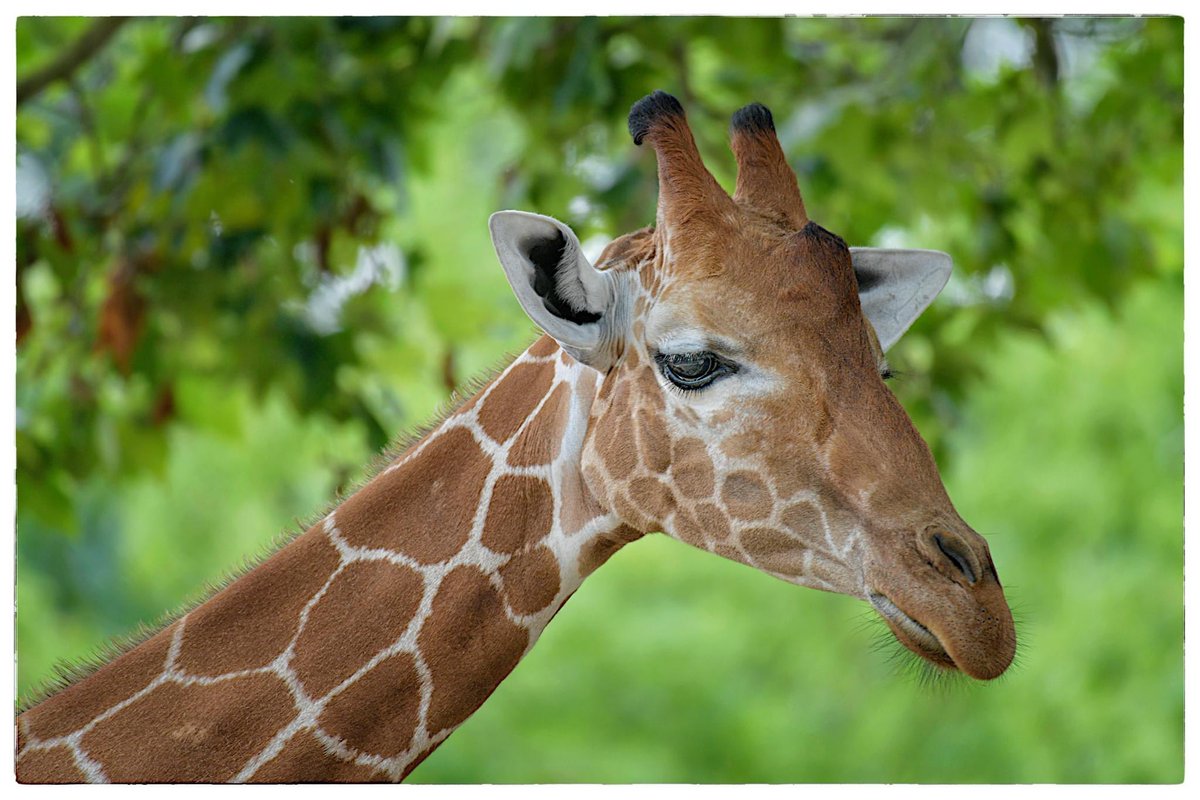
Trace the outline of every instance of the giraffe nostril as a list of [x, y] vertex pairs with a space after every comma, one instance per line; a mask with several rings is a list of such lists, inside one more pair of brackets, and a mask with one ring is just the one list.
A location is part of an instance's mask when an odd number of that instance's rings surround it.
[[964, 552], [961, 544], [942, 534], [938, 533], [933, 535], [932, 539], [939, 551], [966, 579], [971, 585], [977, 581], [977, 575], [969, 557]]

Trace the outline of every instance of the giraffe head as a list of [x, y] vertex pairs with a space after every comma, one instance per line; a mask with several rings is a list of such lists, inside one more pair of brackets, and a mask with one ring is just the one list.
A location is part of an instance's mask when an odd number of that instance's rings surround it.
[[599, 501], [636, 530], [662, 532], [789, 581], [858, 597], [872, 604], [901, 643], [933, 664], [987, 680], [1005, 672], [1016, 650], [1013, 622], [986, 542], [955, 513], [926, 445], [887, 386], [884, 353], [938, 293], [948, 278], [951, 260], [943, 253], [852, 248], [810, 219], [766, 108], [754, 103], [733, 115], [730, 140], [739, 170], [732, 198], [706, 171], [678, 100], [659, 91], [634, 104], [628, 121], [635, 144], [649, 143], [657, 154], [659, 189], [656, 225], [613, 240], [592, 266], [569, 227], [545, 216], [502, 211], [491, 218], [493, 241], [515, 292], [527, 313], [573, 357], [600, 372], [581, 463], [586, 485]]

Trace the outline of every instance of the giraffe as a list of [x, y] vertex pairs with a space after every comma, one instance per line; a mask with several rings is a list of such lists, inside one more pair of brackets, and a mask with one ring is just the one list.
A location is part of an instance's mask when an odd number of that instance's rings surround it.
[[924, 442], [885, 383], [885, 352], [939, 292], [949, 276], [949, 257], [937, 252], [852, 248], [810, 219], [766, 107], [754, 103], [733, 114], [730, 141], [739, 169], [732, 197], [707, 172], [677, 99], [657, 91], [634, 104], [628, 122], [635, 144], [650, 143], [657, 156], [659, 196], [655, 225], [617, 238], [591, 264], [571, 228], [549, 216], [500, 211], [489, 222], [496, 251], [519, 303], [545, 335], [338, 506], [265, 560], [137, 645], [24, 710], [17, 718], [17, 776], [21, 782], [268, 782], [401, 780], [472, 714], [507, 676], [581, 582], [624, 545], [657, 531], [793, 583], [867, 600], [902, 644], [935, 666], [988, 680], [1005, 672], [1017, 646], [1013, 623], [987, 544], [955, 512]]

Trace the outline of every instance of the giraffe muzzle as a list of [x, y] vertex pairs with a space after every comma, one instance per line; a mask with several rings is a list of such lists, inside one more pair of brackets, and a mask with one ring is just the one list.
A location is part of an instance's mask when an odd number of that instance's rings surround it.
[[1015, 656], [1016, 640], [1013, 618], [985, 541], [973, 531], [934, 524], [916, 535], [897, 532], [897, 538], [878, 548], [867, 572], [866, 598], [884, 620], [898, 641], [911, 651], [938, 667], [958, 670], [976, 679], [989, 680], [1004, 674]]
[[957, 665], [947, 652], [940, 640], [931, 630], [910, 616], [884, 595], [876, 592], [869, 592], [868, 601], [883, 618], [899, 641], [914, 652], [942, 668], [957, 669]]

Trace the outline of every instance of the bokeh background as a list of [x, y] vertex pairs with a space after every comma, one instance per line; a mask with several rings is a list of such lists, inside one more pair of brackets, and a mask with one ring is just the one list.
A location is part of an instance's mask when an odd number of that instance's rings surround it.
[[725, 140], [730, 113], [753, 99], [769, 104], [814, 218], [854, 244], [933, 247], [953, 254], [957, 271], [941, 298], [892, 352], [893, 387], [934, 449], [959, 512], [987, 537], [1019, 619], [1020, 663], [999, 682], [926, 684], [906, 672], [861, 602], [787, 585], [659, 536], [631, 545], [587, 581], [496, 695], [411, 777], [418, 782], [1176, 782], [1183, 778], [1182, 413], [1182, 19], [373, 19], [20, 19], [17, 25], [17, 631], [19, 692], [46, 680], [58, 659], [86, 657], [105, 641], [188, 601], [358, 480], [374, 452], [534, 337], [490, 249], [485, 220], [497, 208], [524, 208], [566, 219], [590, 248], [654, 219], [654, 157], [632, 146], [624, 125], [630, 103], [657, 87], [680, 96], [711, 169], [728, 188], [734, 173]]

